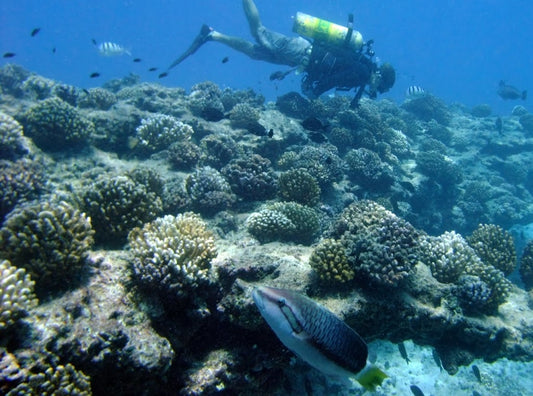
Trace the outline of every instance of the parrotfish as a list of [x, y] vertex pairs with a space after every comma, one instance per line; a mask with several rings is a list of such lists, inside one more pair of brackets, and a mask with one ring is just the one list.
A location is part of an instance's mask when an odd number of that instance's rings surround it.
[[363, 339], [350, 327], [337, 317], [333, 313], [309, 298], [291, 290], [261, 286], [255, 288], [252, 293], [253, 298], [261, 314], [277, 336], [285, 346], [309, 364], [325, 374], [336, 378], [347, 384], [352, 377], [366, 389], [373, 390], [383, 382], [387, 375], [377, 367], [367, 361], [368, 349]]

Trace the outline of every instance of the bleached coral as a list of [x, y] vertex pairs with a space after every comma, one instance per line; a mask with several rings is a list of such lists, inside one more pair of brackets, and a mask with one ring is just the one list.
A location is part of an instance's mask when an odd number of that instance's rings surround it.
[[34, 283], [24, 269], [13, 266], [6, 259], [0, 262], [0, 331], [4, 330], [15, 323], [17, 319], [26, 315], [29, 310], [37, 304], [37, 300], [33, 292]]
[[154, 288], [176, 296], [181, 296], [192, 287], [195, 287], [208, 280], [208, 273], [211, 266], [211, 261], [217, 254], [213, 235], [198, 215], [189, 212], [177, 216], [167, 215], [146, 224], [141, 228], [137, 227], [132, 230], [128, 237], [131, 249], [135, 258], [133, 264], [133, 276], [143, 288]]
[[141, 121], [141, 125], [136, 130], [136, 135], [138, 142], [140, 148], [150, 153], [160, 151], [169, 147], [173, 142], [189, 140], [194, 132], [191, 126], [180, 121], [176, 118], [172, 116], [158, 113], [151, 116]]

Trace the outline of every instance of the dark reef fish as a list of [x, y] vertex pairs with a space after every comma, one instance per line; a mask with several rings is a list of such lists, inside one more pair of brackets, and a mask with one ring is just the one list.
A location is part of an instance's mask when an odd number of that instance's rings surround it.
[[365, 389], [374, 390], [388, 376], [378, 368], [367, 361], [368, 349], [363, 339], [351, 328], [327, 309], [305, 296], [290, 290], [261, 286], [254, 288], [252, 294], [254, 301], [262, 316], [285, 346], [309, 364], [325, 374], [338, 378], [346, 383], [350, 383], [350, 378], [355, 378]]
[[36, 36], [40, 31], [41, 29], [39, 26], [38, 28], [34, 28], [31, 32], [31, 37], [32, 37]]
[[225, 114], [220, 110], [216, 108], [212, 107], [207, 107], [203, 109], [201, 113], [201, 117], [207, 121], [217, 122], [218, 121], [222, 120], [225, 116]]
[[422, 390], [417, 386], [416, 385], [412, 385], [411, 384], [410, 389], [414, 396], [424, 396], [424, 394]]
[[257, 136], [265, 136], [267, 135], [267, 131], [265, 127], [258, 122], [256, 121], [252, 121], [246, 125], [245, 129], [249, 132]]
[[526, 100], [527, 96], [527, 90], [520, 91], [519, 89], [511, 85], [506, 84], [503, 80], [499, 82], [499, 87], [497, 93], [499, 96], [505, 100], [514, 100], [519, 99]]
[[16, 54], [12, 52], [7, 52], [3, 54], [3, 58], [11, 58], [15, 56]]
[[274, 133], [274, 129], [271, 128], [268, 132], [268, 137], [271, 138], [273, 137]]
[[135, 58], [134, 57], [133, 62], [138, 63], [142, 61], [142, 59], [140, 58]]
[[440, 371], [444, 370], [443, 369], [442, 363], [439, 355], [436, 349], [434, 347], [432, 350], [432, 355], [435, 362], [438, 367], [439, 367]]
[[482, 395], [478, 392], [474, 390], [472, 393], [472, 396], [480, 396]]
[[405, 346], [403, 342], [397, 343], [398, 349], [403, 359], [409, 364], [410, 360], [408, 357], [408, 355]]
[[228, 58], [227, 56], [223, 58], [221, 62], [222, 63], [224, 64], [228, 62], [229, 60], [229, 56]]
[[329, 125], [328, 125], [324, 123], [319, 119], [315, 117], [312, 116], [305, 119], [300, 123], [303, 127], [303, 128], [309, 131], [326, 131]]
[[149, 72], [153, 72], [157, 70], [159, 68], [155, 67], [152, 67], [148, 69]]
[[91, 73], [89, 77], [91, 78], [95, 78], [100, 77], [100, 73], [96, 72], [92, 72], [94, 73]]
[[168, 76], [168, 72], [163, 72], [159, 74], [158, 77], [159, 79], [160, 77], [160, 79]]
[[471, 367], [474, 374], [477, 379], [481, 384], [482, 381], [481, 374], [479, 369], [477, 365], [472, 365]]

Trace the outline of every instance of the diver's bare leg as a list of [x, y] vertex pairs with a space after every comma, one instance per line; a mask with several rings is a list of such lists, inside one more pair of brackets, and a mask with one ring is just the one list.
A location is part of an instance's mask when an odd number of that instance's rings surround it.
[[255, 44], [248, 41], [244, 39], [238, 37], [230, 36], [220, 33], [216, 31], [213, 31], [210, 36], [210, 40], [218, 42], [226, 45], [248, 56], [253, 59], [257, 59], [256, 58]]
[[257, 42], [260, 42], [260, 38], [258, 34], [259, 29], [262, 25], [259, 14], [258, 10], [253, 0], [243, 0], [243, 6], [249, 25], [252, 36], [256, 39]]

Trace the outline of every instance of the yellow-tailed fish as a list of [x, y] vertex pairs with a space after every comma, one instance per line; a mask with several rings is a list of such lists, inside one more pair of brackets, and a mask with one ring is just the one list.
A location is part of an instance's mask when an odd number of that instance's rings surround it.
[[368, 349], [363, 339], [352, 329], [330, 311], [307, 297], [290, 290], [261, 286], [255, 288], [252, 293], [253, 298], [262, 316], [285, 346], [309, 364], [325, 374], [341, 380], [347, 384], [352, 377], [366, 389], [373, 390], [388, 376], [377, 367], [367, 361]]

